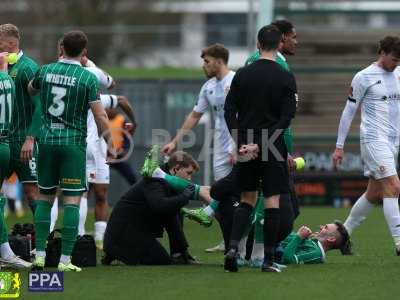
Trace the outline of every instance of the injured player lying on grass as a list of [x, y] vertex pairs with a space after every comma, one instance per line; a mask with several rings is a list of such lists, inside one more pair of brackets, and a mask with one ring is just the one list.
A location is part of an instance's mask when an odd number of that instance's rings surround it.
[[[320, 226], [320, 231], [313, 233], [307, 226], [301, 226], [297, 233], [293, 232], [288, 235], [277, 249], [277, 253], [279, 257], [279, 262], [283, 264], [299, 264], [324, 263], [327, 251], [334, 249], [340, 250], [343, 255], [347, 255], [351, 254], [351, 242], [347, 231], [340, 221], [334, 222]], [[250, 261], [244, 261], [245, 251], [240, 251], [241, 255], [239, 265], [247, 265], [259, 268], [263, 261], [263, 223], [264, 219], [263, 210], [257, 210], [256, 206], [252, 219], [255, 226], [255, 238], [253, 250]], [[162, 178], [168, 182], [174, 189], [183, 189], [189, 183], [182, 179], [164, 173], [158, 166], [158, 161], [149, 157], [146, 160], [142, 169], [142, 175], [146, 177], [157, 177]], [[207, 227], [211, 226], [213, 217], [219, 206], [219, 201], [212, 199], [207, 207], [191, 210], [183, 208], [183, 211], [186, 216], [202, 225]], [[196, 185], [196, 190], [198, 191], [207, 187]], [[278, 268], [283, 269], [285, 266], [278, 264]], [[154, 148], [153, 153], [158, 152]], [[245, 240], [240, 244], [246, 244]]]

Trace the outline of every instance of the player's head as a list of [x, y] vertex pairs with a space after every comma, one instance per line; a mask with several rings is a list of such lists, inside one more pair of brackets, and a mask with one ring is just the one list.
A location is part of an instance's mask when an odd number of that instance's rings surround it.
[[5, 71], [6, 73], [8, 68], [8, 64], [6, 58], [6, 57], [8, 53], [6, 52], [0, 52], [0, 71]]
[[183, 151], [175, 151], [170, 157], [167, 163], [167, 166], [169, 171], [172, 175], [177, 176], [183, 178], [187, 180], [191, 180], [192, 174], [197, 171], [199, 170], [199, 166], [196, 160], [189, 154]]
[[205, 74], [209, 79], [216, 76], [220, 73], [223, 68], [226, 68], [229, 60], [229, 53], [228, 49], [221, 44], [214, 44], [203, 49], [202, 48], [201, 57], [203, 60], [203, 65], [202, 67]]
[[257, 40], [257, 48], [261, 51], [269, 52], [272, 51], [277, 51], [281, 42], [282, 38], [282, 34], [278, 28], [274, 25], [268, 25], [263, 27], [258, 31]]
[[379, 47], [378, 51], [379, 55], [379, 59], [378, 62], [381, 67], [387, 71], [392, 72], [400, 63], [400, 38], [396, 36], [387, 36], [379, 41]]
[[11, 24], [1, 24], [0, 27], [0, 52], [4, 52], [15, 53], [19, 51], [19, 45], [20, 35], [19, 30], [15, 25]]
[[279, 49], [283, 54], [288, 55], [294, 55], [295, 53], [295, 47], [296, 49], [298, 43], [297, 40], [297, 34], [295, 29], [292, 23], [286, 20], [277, 20], [271, 23], [271, 25], [273, 25], [277, 27], [282, 34], [282, 42], [280, 45]]
[[340, 221], [336, 221], [332, 223], [326, 224], [320, 226], [320, 231], [314, 233], [311, 237], [317, 239], [324, 245], [326, 249], [339, 249], [343, 255], [348, 255], [352, 254], [351, 247], [350, 237], [346, 229]]
[[60, 51], [59, 55], [61, 55], [65, 57], [74, 58], [79, 58], [87, 54], [87, 46], [88, 40], [86, 34], [81, 31], [75, 30], [77, 31], [72, 31], [65, 33], [60, 43]]

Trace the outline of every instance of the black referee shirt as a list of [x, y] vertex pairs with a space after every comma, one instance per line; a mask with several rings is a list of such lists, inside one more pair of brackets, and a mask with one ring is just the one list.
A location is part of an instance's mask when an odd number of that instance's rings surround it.
[[260, 145], [261, 129], [268, 129], [268, 136], [272, 135], [276, 129], [282, 129], [282, 136], [283, 130], [290, 126], [291, 119], [295, 117], [297, 94], [297, 90], [295, 78], [291, 73], [285, 70], [274, 61], [265, 59], [259, 59], [259, 60], [237, 71], [232, 81], [230, 89], [225, 102], [225, 119], [230, 133], [234, 129], [238, 129], [238, 145], [247, 144], [246, 135], [248, 129], [254, 129], [254, 142]]

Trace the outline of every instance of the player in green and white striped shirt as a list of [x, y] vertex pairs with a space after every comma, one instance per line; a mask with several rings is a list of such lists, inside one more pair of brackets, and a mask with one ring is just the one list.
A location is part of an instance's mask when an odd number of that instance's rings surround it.
[[73, 265], [70, 258], [77, 237], [79, 217], [79, 203], [81, 195], [86, 189], [86, 141], [88, 108], [92, 110], [100, 134], [104, 134], [107, 141], [109, 141], [108, 119], [104, 109], [99, 100], [99, 84], [97, 78], [80, 65], [81, 56], [86, 55], [87, 36], [81, 31], [71, 31], [64, 35], [61, 48], [64, 58], [54, 63], [42, 66], [38, 71], [28, 87], [31, 94], [40, 93], [40, 97], [42, 112], [42, 124], [39, 142], [38, 171], [38, 183], [40, 191], [40, 199], [37, 203], [35, 214], [36, 244], [36, 257], [34, 263], [35, 270], [44, 268], [46, 240], [49, 233], [50, 221], [50, 212], [58, 187], [62, 190], [64, 198], [64, 216], [62, 234], [62, 248], [60, 261], [58, 267], [59, 271], [81, 271], [81, 269]]
[[34, 200], [36, 200], [38, 195], [36, 163], [36, 157], [33, 155], [34, 141], [38, 133], [40, 118], [39, 98], [30, 96], [27, 90], [28, 83], [33, 77], [39, 66], [30, 58], [25, 55], [19, 47], [20, 35], [18, 28], [12, 24], [2, 24], [0, 27], [0, 51], [17, 54], [17, 62], [8, 65], [8, 70], [9, 74], [14, 81], [16, 89], [16, 97], [12, 114], [12, 122], [10, 125], [10, 162], [9, 175], [15, 171], [21, 183], [22, 181], [24, 194], [33, 212], [34, 210]]
[[[0, 53], [0, 187], [8, 172], [10, 155], [9, 142], [9, 130], [12, 119], [12, 110], [15, 100], [15, 86], [12, 78], [8, 75], [7, 70], [6, 53]], [[4, 218], [4, 207], [6, 203], [6, 199], [0, 191], [0, 263], [9, 267], [22, 268], [26, 268], [31, 266], [31, 263], [25, 261], [17, 257], [12, 250], [8, 242], [8, 232], [7, 225]]]

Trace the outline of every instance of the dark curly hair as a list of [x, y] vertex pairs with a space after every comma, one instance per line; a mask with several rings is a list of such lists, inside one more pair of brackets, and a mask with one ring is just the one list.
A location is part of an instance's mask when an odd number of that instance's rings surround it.
[[400, 57], [400, 38], [397, 36], [386, 36], [381, 40], [379, 42], [379, 48], [378, 52], [380, 55], [382, 51], [383, 52], [387, 54], [392, 54], [396, 57]]

